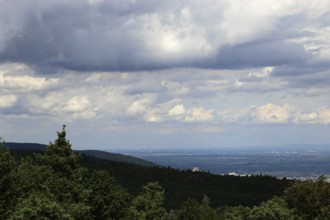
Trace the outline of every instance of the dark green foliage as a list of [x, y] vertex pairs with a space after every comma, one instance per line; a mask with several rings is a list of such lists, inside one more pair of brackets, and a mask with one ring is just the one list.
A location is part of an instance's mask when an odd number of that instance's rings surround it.
[[6, 219], [6, 217], [10, 213], [10, 209], [16, 202], [15, 196], [16, 192], [16, 188], [15, 184], [16, 176], [14, 168], [15, 168], [16, 164], [15, 160], [14, 159], [10, 153], [5, 147], [0, 138], [0, 212], [2, 216], [0, 216], [0, 219]]
[[[6, 148], [0, 142], [0, 219], [88, 219], [163, 220], [221, 220], [242, 219], [246, 220], [305, 219], [329, 219], [330, 213], [330, 185], [323, 176], [316, 181], [296, 181], [281, 194], [290, 181], [285, 179], [281, 180], [272, 177], [262, 176], [249, 176], [243, 177], [214, 175], [207, 173], [195, 173], [188, 171], [180, 171], [169, 168], [137, 166], [125, 163], [118, 163], [79, 155], [72, 151], [70, 142], [66, 139], [65, 126], [56, 140], [48, 146], [45, 153], [26, 156], [21, 155], [17, 161]], [[125, 187], [130, 193], [126, 192]]]
[[197, 200], [193, 199], [187, 199], [181, 206], [177, 214], [178, 215], [178, 219], [190, 220], [194, 220], [198, 218], [199, 214], [199, 204]]
[[206, 219], [210, 220], [214, 220], [218, 219], [215, 209], [213, 209], [210, 205], [210, 201], [208, 197], [204, 196], [202, 201], [199, 205], [198, 201], [191, 199], [186, 200], [181, 206], [180, 209], [177, 214], [177, 219], [192, 220], [202, 220]]
[[164, 207], [164, 191], [162, 187], [156, 182], [151, 182], [144, 186], [142, 193], [134, 198], [128, 210], [127, 218], [133, 220], [159, 220], [167, 218], [167, 212]]
[[244, 220], [248, 219], [248, 216], [250, 212], [250, 208], [241, 206], [231, 207], [233, 206], [226, 206], [219, 208], [216, 210], [217, 216], [218, 219], [223, 220], [240, 220], [244, 219]]
[[111, 175], [116, 178], [118, 182], [132, 194], [139, 194], [141, 187], [149, 182], [158, 182], [165, 189], [165, 206], [168, 210], [177, 208], [183, 202], [188, 198], [195, 199], [201, 201], [204, 195], [207, 195], [212, 203], [213, 208], [226, 205], [235, 206], [242, 205], [251, 207], [269, 199], [276, 195], [280, 196], [289, 183], [285, 178], [281, 180], [274, 177], [264, 176], [245, 176], [247, 177], [213, 175], [213, 174], [203, 172], [199, 173], [195, 173], [190, 171], [181, 171], [169, 168], [159, 167], [146, 167], [128, 164], [119, 163], [88, 157], [83, 157], [82, 163], [91, 169], [107, 169]]
[[37, 159], [39, 164], [45, 164], [51, 166], [53, 170], [59, 174], [67, 176], [72, 174], [72, 171], [80, 166], [79, 162], [81, 158], [81, 156], [73, 152], [71, 145], [67, 139], [66, 140], [66, 135], [65, 126], [63, 126], [63, 130], [61, 132], [57, 132], [58, 136], [54, 143], [50, 143], [47, 147], [46, 153], [42, 155], [41, 153]]
[[128, 206], [129, 200], [129, 196], [121, 186], [117, 184], [114, 178], [109, 175], [107, 171], [93, 171], [88, 177], [86, 181], [87, 187], [91, 190], [89, 196], [89, 203], [91, 206], [91, 213], [94, 219], [123, 219], [126, 213]]
[[58, 132], [58, 137], [53, 145], [51, 142], [44, 154], [38, 154], [32, 157], [27, 156], [21, 159], [16, 169], [17, 179], [15, 188], [16, 192], [15, 197], [19, 198], [15, 208], [12, 207], [13, 212], [11, 218], [34, 219], [40, 219], [34, 216], [40, 216], [41, 219], [48, 216], [52, 213], [58, 213], [58, 216], [68, 216], [74, 219], [91, 219], [90, 210], [90, 204], [87, 203], [90, 191], [84, 184], [84, 177], [88, 170], [80, 166], [79, 161], [80, 157], [71, 150], [71, 146], [67, 140], [64, 126], [62, 132]]
[[263, 203], [258, 206], [254, 207], [250, 212], [248, 219], [253, 220], [292, 220], [297, 219], [297, 216], [295, 215], [293, 210], [289, 209], [287, 204], [285, 200], [281, 198], [277, 197], [274, 197], [274, 198]]
[[200, 215], [202, 218], [203, 219], [207, 219], [211, 220], [216, 219], [216, 214], [215, 210], [211, 207], [211, 203], [208, 197], [206, 196], [204, 196], [202, 201], [200, 207], [199, 206]]
[[183, 202], [188, 198], [196, 199], [200, 202], [205, 194], [209, 197], [213, 207], [217, 207], [226, 205], [235, 206], [242, 205], [252, 207], [271, 198], [276, 195], [280, 196], [289, 183], [286, 179], [280, 180], [273, 177], [263, 176], [250, 176], [244, 177], [215, 175], [208, 173], [194, 173], [190, 171], [181, 171], [169, 168], [159, 167], [149, 167], [141, 166], [125, 163], [119, 163], [107, 160], [103, 160], [84, 155], [81, 161], [83, 166], [96, 170], [105, 169], [125, 188], [132, 194], [136, 195], [140, 193], [141, 187], [149, 182], [153, 182], [157, 181], [165, 189], [165, 206], [168, 210], [177, 208]]
[[[50, 143], [45, 153], [28, 156], [21, 156], [18, 164], [7, 150], [2, 146], [0, 146], [0, 153], [1, 183], [3, 183], [1, 198], [1, 210], [0, 215], [1, 219], [123, 219], [127, 213], [126, 211], [129, 205], [130, 197], [120, 185], [105, 171], [90, 171], [80, 165], [81, 156], [72, 151], [70, 142], [66, 139], [65, 126], [62, 131], [57, 133], [58, 137], [54, 143]], [[8, 178], [12, 175], [17, 178], [13, 181]]]
[[284, 197], [288, 204], [290, 208], [294, 209], [298, 215], [304, 217], [304, 219], [319, 219], [317, 220], [326, 219], [330, 219], [330, 183], [326, 181], [325, 177], [321, 176], [317, 181], [310, 180], [302, 181], [298, 181], [294, 183], [288, 188], [285, 191]]
[[73, 220], [74, 218], [66, 211], [64, 209], [61, 204], [59, 204], [53, 199], [48, 196], [42, 194], [38, 194], [32, 193], [28, 197], [24, 199], [20, 199], [20, 201], [16, 207], [13, 213], [9, 219], [22, 220], [50, 219], [55, 220]]

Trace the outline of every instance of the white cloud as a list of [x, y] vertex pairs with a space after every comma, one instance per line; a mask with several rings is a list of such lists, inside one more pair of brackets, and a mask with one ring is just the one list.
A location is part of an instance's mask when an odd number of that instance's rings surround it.
[[330, 43], [327, 48], [323, 48], [319, 50], [315, 57], [315, 62], [329, 62], [330, 60]]
[[214, 113], [214, 109], [206, 109], [203, 107], [198, 107], [186, 109], [183, 104], [177, 104], [172, 108], [168, 111], [168, 115], [176, 120], [183, 122], [204, 122], [213, 120], [215, 118]]
[[301, 111], [296, 113], [295, 115], [294, 122], [298, 124], [330, 124], [330, 108], [326, 107], [321, 107], [323, 108], [313, 109], [309, 111]]
[[130, 115], [138, 115], [145, 114], [148, 110], [153, 104], [153, 101], [154, 103], [156, 97], [153, 95], [143, 95], [143, 96], [132, 102], [130, 106], [128, 107], [127, 112]]
[[27, 102], [29, 106], [27, 111], [31, 111], [34, 113], [43, 113], [47, 112], [50, 113], [61, 110], [63, 109], [64, 103], [63, 105], [64, 96], [58, 92], [51, 92], [44, 96], [42, 97], [30, 94], [27, 98]]
[[256, 119], [261, 122], [264, 123], [288, 123], [291, 115], [292, 110], [293, 112], [293, 107], [287, 104], [285, 104], [281, 106], [272, 104], [273, 103], [270, 103], [266, 104], [256, 108]]
[[210, 121], [214, 119], [214, 110], [212, 109], [206, 109], [202, 107], [197, 107], [199, 108], [192, 108], [187, 110], [187, 113], [184, 119], [185, 122], [203, 122]]
[[295, 115], [294, 122], [300, 124], [300, 123], [303, 124], [312, 124], [317, 123], [317, 122], [319, 118], [319, 114], [316, 112], [300, 112]]
[[2, 95], [4, 96], [0, 96], [0, 108], [6, 108], [13, 107], [17, 101], [18, 97], [17, 99], [17, 96], [13, 95]]
[[320, 123], [326, 124], [330, 124], [330, 108], [321, 108], [320, 111]]
[[141, 114], [145, 113], [147, 106], [145, 106], [145, 101], [138, 100], [140, 101], [134, 101], [130, 106], [128, 109], [128, 113], [133, 115], [136, 114]]
[[[242, 1], [238, 4], [233, 1], [229, 1], [228, 6], [224, 11], [224, 18], [221, 22], [222, 31], [226, 34], [227, 41], [234, 45], [235, 44], [247, 42], [257, 37], [261, 38], [270, 35], [276, 28], [276, 17], [270, 9], [275, 8], [267, 5], [272, 3], [261, 1]], [[257, 25], [250, 25], [252, 24], [259, 24]]]
[[75, 96], [70, 99], [70, 100], [66, 102], [64, 109], [64, 111], [73, 112], [82, 112], [89, 108], [90, 108], [91, 104], [89, 98], [86, 96]]
[[0, 85], [3, 90], [11, 92], [15, 91], [16, 92], [25, 92], [45, 90], [53, 88], [57, 86], [61, 79], [54, 77], [43, 77], [35, 75], [34, 71], [29, 66], [22, 64], [14, 63], [9, 64], [0, 65]]
[[274, 68], [275, 67], [266, 67], [261, 70], [263, 71], [253, 72], [249, 72], [248, 76], [251, 78], [265, 78], [269, 77], [269, 75], [273, 72]]
[[145, 118], [145, 121], [148, 122], [154, 123], [158, 122], [162, 122], [162, 119], [159, 117], [153, 114], [149, 114], [151, 115], [147, 115]]
[[174, 106], [169, 112], [169, 116], [175, 116], [173, 117], [181, 116], [185, 115], [186, 111], [183, 105], [181, 104]]
[[0, 77], [0, 86], [1, 84], [8, 90], [13, 90], [25, 92], [28, 91], [35, 91], [47, 89], [53, 87], [57, 85], [59, 81], [59, 79], [47, 79], [43, 77], [22, 76], [10, 76], [7, 75]]

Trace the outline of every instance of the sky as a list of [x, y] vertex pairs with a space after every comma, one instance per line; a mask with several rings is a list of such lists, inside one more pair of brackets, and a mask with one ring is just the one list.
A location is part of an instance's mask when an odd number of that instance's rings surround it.
[[0, 0], [0, 135], [5, 141], [47, 143], [56, 139], [56, 131], [60, 131], [65, 123], [68, 137], [74, 149], [207, 148], [290, 145], [295, 144], [330, 144], [330, 1], [326, 0], [183, 0], [24, 0]]

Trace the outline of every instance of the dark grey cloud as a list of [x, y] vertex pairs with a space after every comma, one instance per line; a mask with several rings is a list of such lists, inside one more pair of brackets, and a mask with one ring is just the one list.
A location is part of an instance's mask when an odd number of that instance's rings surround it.
[[292, 65], [303, 64], [311, 58], [311, 54], [310, 54], [304, 49], [302, 45], [280, 41], [265, 41], [263, 42], [256, 42], [237, 45], [232, 47], [230, 46], [226, 46], [220, 49], [217, 55], [209, 65], [201, 64], [203, 66], [207, 67], [207, 66], [215, 68], [233, 68], [254, 67], [273, 66]]
[[329, 72], [330, 71], [324, 71], [326, 72], [321, 72], [315, 73], [308, 75], [304, 75], [293, 78], [288, 78], [288, 79], [290, 83], [290, 87], [295, 88], [319, 88], [317, 89], [325, 88], [329, 88], [330, 81]]
[[[287, 39], [304, 36], [304, 32], [296, 32], [298, 28], [302, 28], [304, 23], [312, 24], [309, 16], [304, 13], [284, 13], [283, 17], [274, 13], [264, 17], [259, 29], [258, 24], [251, 24], [251, 33], [246, 33], [249, 29], [242, 31], [240, 40], [241, 17], [235, 11], [235, 3], [224, 1], [220, 4], [216, 4], [212, 1], [207, 1], [202, 4], [197, 1], [166, 1], [156, 2], [151, 0], [131, 1], [126, 0], [96, 1], [66, 1], [46, 2], [38, 0], [28, 1], [13, 1], [4, 1], [0, 13], [1, 25], [0, 38], [0, 57], [1, 61], [20, 62], [43, 69], [69, 69], [81, 71], [99, 70], [116, 71], [135, 71], [164, 69], [182, 67], [193, 67], [214, 69], [292, 65], [305, 64], [312, 56], [301, 43], [288, 42]], [[247, 18], [254, 17], [252, 13], [247, 14]], [[322, 27], [327, 24], [320, 23], [318, 27]], [[324, 13], [319, 19], [329, 15]], [[250, 20], [255, 22], [254, 18]]]

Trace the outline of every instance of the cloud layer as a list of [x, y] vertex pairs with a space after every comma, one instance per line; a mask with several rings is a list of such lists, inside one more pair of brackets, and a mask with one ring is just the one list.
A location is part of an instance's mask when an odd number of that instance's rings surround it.
[[[0, 136], [16, 138], [18, 132], [22, 139], [36, 138], [54, 132], [54, 125], [65, 123], [73, 127], [75, 140], [84, 145], [89, 141], [85, 136], [90, 132], [102, 143], [114, 138], [114, 145], [132, 146], [139, 142], [141, 146], [153, 146], [162, 142], [171, 146], [204, 144], [202, 140], [213, 140], [213, 146], [253, 143], [265, 144], [270, 141], [288, 143], [306, 142], [311, 143], [321, 143], [330, 142], [327, 133], [330, 128], [330, 66], [330, 2], [326, 0], [263, 1], [259, 0], [243, 1], [188, 0], [184, 1], [173, 0], [163, 1], [141, 0], [61, 0], [55, 1], [27, 0], [0, 0], [0, 117], [1, 123]], [[44, 135], [30, 128], [31, 123], [43, 129]]]
[[[279, 81], [268, 77], [273, 68], [266, 68], [246, 74], [246, 70], [234, 71], [223, 73], [215, 71], [206, 71], [198, 73], [192, 73], [188, 70], [174, 70], [159, 72], [122, 73], [100, 72], [79, 75], [75, 72], [69, 72], [55, 75], [41, 76], [35, 73], [27, 67], [21, 64], [8, 64], [3, 66], [4, 71], [0, 74], [0, 83], [3, 94], [0, 98], [0, 109], [6, 112], [9, 108], [20, 109], [26, 113], [40, 115], [56, 115], [60, 117], [68, 117], [75, 116], [71, 119], [82, 119], [113, 118], [113, 120], [134, 120], [144, 122], [166, 122], [177, 121], [182, 123], [201, 122], [211, 122], [225, 123], [235, 121], [246, 121], [254, 123], [329, 123], [328, 113], [329, 109], [326, 103], [329, 88], [308, 87], [300, 85], [295, 87], [283, 79]], [[308, 108], [302, 104], [300, 100], [313, 100], [312, 106]], [[19, 73], [21, 68], [32, 72]], [[277, 93], [278, 98], [267, 99]], [[250, 95], [254, 100], [243, 100]], [[14, 111], [6, 114], [19, 114]], [[239, 75], [245, 77], [240, 80]], [[294, 104], [294, 99], [299, 100]], [[227, 77], [228, 74], [235, 77]]]
[[40, 67], [80, 70], [104, 70], [111, 71], [115, 70], [124, 71], [152, 70], [179, 67], [218, 68], [233, 68], [286, 65], [298, 65], [306, 64], [312, 59], [314, 63], [326, 63], [328, 51], [326, 38], [329, 34], [328, 10], [330, 4], [325, 0], [319, 0], [312, 3], [306, 0], [294, 1], [287, 3], [275, 1], [234, 1], [225, 0], [219, 1], [209, 0], [201, 2], [193, 0], [185, 1], [176, 1], [172, 0], [156, 3], [148, 0], [98, 1], [71, 1], [61, 0], [53, 2], [47, 2], [39, 0], [26, 1], [16, 0], [10, 1], [2, 0], [0, 14], [0, 59], [12, 62], [21, 62]]

